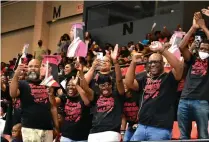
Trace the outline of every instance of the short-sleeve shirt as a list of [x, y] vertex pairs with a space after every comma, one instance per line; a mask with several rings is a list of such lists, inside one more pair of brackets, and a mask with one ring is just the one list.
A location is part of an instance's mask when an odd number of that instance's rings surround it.
[[178, 80], [177, 82], [172, 72], [168, 72], [170, 73], [164, 73], [158, 77], [150, 79], [145, 73], [144, 76], [139, 79], [137, 79], [139, 86], [139, 87], [142, 91], [143, 88], [142, 98], [143, 98], [140, 110], [139, 111], [139, 123], [140, 123], [144, 125], [162, 128], [171, 129], [173, 125], [174, 117], [174, 109], [173, 107], [175, 102], [177, 98], [176, 93], [178, 85]]
[[122, 110], [123, 106], [124, 96], [119, 95], [119, 93], [117, 92], [113, 92], [111, 96], [107, 97], [95, 93], [93, 102], [92, 103], [92, 111], [93, 117], [92, 124], [92, 128], [90, 132], [91, 133], [95, 133], [108, 131], [112, 131], [119, 132], [120, 130], [122, 114]]
[[38, 84], [40, 84], [40, 82], [34, 83], [23, 80], [24, 81], [19, 81], [20, 98], [22, 109], [22, 121], [21, 119], [22, 125], [23, 127], [30, 128], [45, 130], [52, 130], [52, 123], [51, 108], [47, 91], [46, 86], [42, 86]]
[[90, 114], [90, 107], [85, 105], [80, 96], [76, 97], [70, 97], [66, 95], [62, 95], [61, 97], [60, 95], [61, 103], [62, 108], [63, 106], [64, 114], [64, 121], [61, 127], [61, 130], [62, 136], [69, 138], [76, 141], [87, 140], [89, 132], [90, 131], [92, 118]]
[[182, 90], [181, 98], [186, 99], [186, 98], [190, 99], [205, 100], [209, 101], [209, 65], [209, 58], [205, 60], [202, 60], [194, 56], [192, 56], [191, 60], [187, 63], [189, 69], [186, 78], [183, 91]]

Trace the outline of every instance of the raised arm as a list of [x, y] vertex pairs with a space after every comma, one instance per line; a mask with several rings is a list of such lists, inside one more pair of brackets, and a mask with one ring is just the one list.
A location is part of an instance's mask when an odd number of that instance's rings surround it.
[[125, 76], [125, 82], [127, 87], [131, 89], [136, 91], [140, 89], [139, 86], [139, 85], [135, 78], [135, 72], [137, 60], [141, 58], [141, 54], [139, 53], [137, 53], [133, 55], [132, 60]]
[[14, 98], [18, 97], [20, 93], [18, 93], [19, 91], [18, 79], [20, 75], [20, 74], [22, 71], [26, 71], [27, 69], [27, 65], [21, 64], [17, 67], [17, 68], [13, 77], [9, 88], [10, 90], [10, 95], [13, 99]]
[[[89, 94], [85, 91], [83, 91], [85, 90], [81, 88], [78, 84], [78, 77], [74, 78], [73, 76], [72, 78], [72, 83], [75, 85], [77, 90], [81, 97], [81, 98], [86, 106], [88, 106], [90, 103], [90, 101], [87, 96], [89, 96], [86, 94]], [[82, 82], [82, 80], [79, 81]]]
[[205, 24], [205, 20], [203, 19], [199, 19], [198, 18], [197, 23], [204, 32], [206, 34], [207, 38], [208, 40], [209, 38], [209, 31]]
[[157, 41], [154, 42], [152, 42], [150, 46], [150, 50], [152, 50], [152, 51], [161, 53], [167, 60], [168, 62], [171, 66], [172, 68], [173, 66], [173, 70], [172, 71], [174, 75], [176, 80], [180, 80], [182, 78], [183, 70], [183, 65], [180, 60], [177, 59], [176, 56], [171, 53], [167, 50], [166, 50], [164, 45], [161, 45], [163, 44]]
[[[191, 58], [192, 54], [187, 47], [187, 46], [189, 42], [189, 40], [192, 35], [193, 34], [194, 34], [199, 27], [199, 26], [196, 21], [198, 19], [194, 17], [196, 16], [194, 16], [193, 20], [193, 24], [189, 31], [187, 33], [184, 37], [179, 46], [179, 48], [183, 56], [185, 61], [189, 61]], [[194, 14], [197, 15], [197, 13]]]
[[184, 66], [181, 61], [176, 58], [176, 56], [171, 53], [167, 50], [164, 50], [162, 53], [162, 55], [166, 58], [168, 62], [171, 66], [172, 68], [173, 66], [173, 70], [172, 71], [174, 75], [176, 80], [181, 80], [183, 73]]
[[84, 95], [84, 97], [88, 99], [89, 101], [93, 101], [94, 94], [92, 89], [89, 88], [89, 86], [86, 81], [85, 76], [84, 78], [83, 68], [82, 64], [81, 64], [78, 62], [77, 61], [75, 68], [76, 66], [76, 68], [79, 72], [78, 71], [78, 75], [80, 79], [80, 85], [81, 89], [85, 92]]
[[84, 76], [86, 80], [87, 84], [89, 84], [92, 79], [96, 68], [98, 64], [98, 60], [97, 59], [95, 60], [94, 61], [91, 68], [89, 70]]
[[78, 72], [80, 72], [80, 84], [83, 89], [86, 93], [87, 96], [90, 101], [93, 101], [94, 93], [92, 89], [88, 87], [90, 86], [87, 84], [85, 77], [84, 79], [84, 74], [82, 70]]
[[111, 51], [111, 56], [115, 69], [116, 79], [116, 83], [117, 89], [120, 95], [124, 95], [125, 91], [123, 82], [122, 77], [122, 75], [120, 67], [117, 61], [118, 51], [118, 45], [117, 43], [114, 49], [114, 51]]

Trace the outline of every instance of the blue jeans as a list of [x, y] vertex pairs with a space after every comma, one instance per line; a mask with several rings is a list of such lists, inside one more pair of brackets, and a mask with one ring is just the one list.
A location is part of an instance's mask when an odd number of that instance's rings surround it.
[[208, 139], [209, 137], [208, 132], [208, 128], [209, 110], [209, 106], [208, 101], [202, 100], [195, 100], [185, 99], [181, 99], [179, 103], [177, 116], [178, 120], [178, 123], [180, 131], [180, 139], [190, 139], [190, 137], [192, 126], [192, 121], [193, 119], [196, 121], [198, 134], [198, 138], [201, 139]]
[[66, 137], [61, 136], [60, 142], [87, 142], [87, 140], [76, 141], [68, 138]]
[[171, 130], [167, 129], [154, 127], [148, 126], [143, 125], [139, 124], [134, 134], [131, 139], [131, 141], [153, 141], [166, 140], [170, 140], [171, 138]]
[[135, 131], [132, 127], [132, 125], [128, 126], [127, 130], [125, 132], [123, 140], [125, 142], [130, 141], [132, 137], [133, 136]]

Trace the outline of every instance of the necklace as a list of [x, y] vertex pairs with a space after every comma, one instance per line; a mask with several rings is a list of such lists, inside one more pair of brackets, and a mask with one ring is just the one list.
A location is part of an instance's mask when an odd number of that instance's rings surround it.
[[161, 73], [156, 79], [152, 79], [155, 78], [151, 76], [149, 72], [148, 74], [149, 76], [151, 81], [157, 80], [163, 75], [164, 75], [165, 72]]

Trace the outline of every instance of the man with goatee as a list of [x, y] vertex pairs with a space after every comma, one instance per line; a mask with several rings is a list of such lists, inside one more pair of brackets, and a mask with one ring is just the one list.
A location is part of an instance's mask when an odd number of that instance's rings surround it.
[[[29, 62], [28, 66], [24, 64], [20, 64], [17, 68], [15, 72], [14, 76], [11, 82], [10, 89], [10, 94], [12, 98], [20, 96], [20, 100], [22, 105], [22, 121], [21, 119], [22, 127], [22, 133], [23, 141], [28, 142], [32, 141], [43, 142], [52, 142], [53, 140], [53, 127], [54, 125], [55, 129], [57, 133], [59, 128], [58, 126], [57, 111], [56, 103], [55, 101], [53, 88], [48, 89], [44, 86], [39, 85], [41, 81], [39, 78], [40, 70], [40, 62], [36, 59], [34, 59]], [[18, 81], [18, 77], [21, 73], [22, 72], [27, 72], [27, 80], [24, 80]]]

